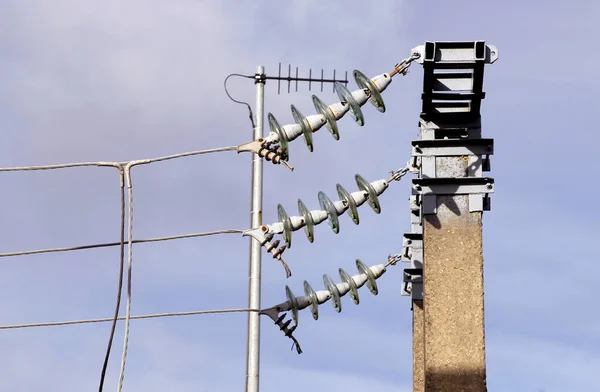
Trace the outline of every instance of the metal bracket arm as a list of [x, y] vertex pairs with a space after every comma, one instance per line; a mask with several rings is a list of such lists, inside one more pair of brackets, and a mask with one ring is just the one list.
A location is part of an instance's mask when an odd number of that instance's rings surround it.
[[489, 194], [494, 192], [494, 179], [489, 177], [461, 177], [457, 178], [417, 178], [412, 180], [412, 186], [413, 190], [416, 194], [423, 195], [433, 194], [440, 195], [476, 194]]
[[494, 139], [431, 139], [429, 140], [416, 140], [412, 141], [412, 156], [447, 156], [486, 155], [492, 155], [494, 151]]
[[423, 45], [416, 46], [412, 51], [420, 55], [415, 61], [421, 65], [425, 62], [448, 63], [454, 64], [458, 69], [461, 62], [471, 62], [480, 61], [490, 64], [495, 62], [498, 58], [498, 50], [496, 46], [492, 45], [486, 45], [484, 41], [454, 42], [428, 42]]

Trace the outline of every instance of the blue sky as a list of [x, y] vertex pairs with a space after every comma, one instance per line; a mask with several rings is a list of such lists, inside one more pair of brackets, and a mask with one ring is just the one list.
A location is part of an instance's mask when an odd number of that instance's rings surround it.
[[[484, 215], [485, 296], [488, 386], [491, 391], [590, 391], [600, 385], [600, 316], [598, 312], [598, 267], [597, 156], [598, 133], [589, 119], [596, 109], [596, 53], [593, 38], [599, 35], [600, 6], [595, 2], [471, 2], [339, 1], [235, 2], [172, 0], [82, 2], [73, 0], [0, 2], [0, 115], [4, 137], [0, 147], [0, 167], [80, 161], [124, 161], [247, 142], [252, 137], [246, 109], [229, 101], [222, 90], [223, 77], [232, 72], [252, 74], [260, 63], [273, 75], [280, 60], [307, 69], [360, 70], [370, 77], [388, 71], [425, 40], [483, 40], [498, 47], [500, 60], [486, 68], [482, 114], [484, 136], [496, 139], [491, 174], [497, 181], [492, 211]], [[296, 334], [305, 353], [290, 352], [290, 342], [265, 318], [262, 325], [261, 391], [346, 390], [411, 391], [411, 317], [408, 298], [400, 297], [401, 267], [391, 269], [379, 280], [380, 294], [375, 298], [363, 288], [359, 307], [344, 298], [342, 313], [336, 314], [329, 303], [321, 305], [319, 322], [303, 311]], [[406, 77], [396, 79], [383, 96], [389, 109], [384, 115], [366, 105], [364, 128], [345, 117], [339, 123], [341, 138], [337, 143], [324, 129], [314, 135], [315, 152], [310, 153], [300, 140], [291, 145], [292, 174], [281, 166], [265, 165], [264, 222], [275, 222], [277, 202], [294, 215], [297, 197], [313, 210], [318, 207], [317, 194], [321, 189], [334, 199], [336, 182], [353, 192], [355, 172], [373, 182], [405, 164], [418, 131], [422, 70], [416, 65]], [[119, 187], [115, 169], [87, 168], [43, 172], [1, 173], [0, 252], [119, 240]], [[244, 388], [246, 315], [233, 314], [132, 321], [125, 391], [230, 391]], [[250, 155], [224, 153], [133, 168], [135, 204], [134, 238], [142, 238], [219, 229], [247, 229], [249, 222]], [[133, 314], [246, 306], [248, 240], [230, 235], [134, 246]], [[111, 316], [117, 284], [118, 248], [0, 259], [0, 324], [9, 324]], [[285, 283], [300, 295], [304, 279], [320, 290], [323, 273], [334, 275], [340, 266], [353, 275], [356, 257], [370, 265], [384, 262], [387, 255], [400, 251], [402, 233], [409, 231], [409, 181], [397, 182], [380, 198], [383, 212], [376, 216], [367, 206], [360, 209], [359, 227], [343, 215], [338, 236], [324, 224], [317, 227], [313, 245], [299, 231], [285, 256], [294, 274], [287, 282], [279, 264], [264, 255], [262, 305], [268, 307], [283, 300]], [[96, 389], [110, 324], [1, 331], [0, 389], [10, 391], [60, 390], [66, 392]], [[298, 93], [277, 95], [274, 82], [266, 85], [266, 106], [284, 125], [292, 121], [289, 105], [293, 103], [306, 115], [314, 113], [306, 85]], [[116, 387], [123, 330], [119, 325], [105, 391]], [[233, 79], [229, 89], [236, 98], [254, 102], [254, 84]], [[316, 94], [328, 103], [339, 100], [329, 89]]]

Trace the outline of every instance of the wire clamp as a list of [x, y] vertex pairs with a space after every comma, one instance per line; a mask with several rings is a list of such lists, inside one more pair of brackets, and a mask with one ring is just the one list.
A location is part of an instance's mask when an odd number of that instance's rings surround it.
[[287, 162], [286, 158], [287, 151], [274, 142], [261, 138], [241, 145], [237, 146], [237, 153], [244, 152], [251, 152], [256, 154], [260, 157], [272, 162], [274, 164], [282, 164], [287, 167], [291, 172], [295, 169]]

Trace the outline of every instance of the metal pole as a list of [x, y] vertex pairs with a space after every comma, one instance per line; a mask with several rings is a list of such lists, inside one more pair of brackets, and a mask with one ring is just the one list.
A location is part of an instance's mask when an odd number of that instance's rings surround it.
[[[246, 392], [259, 392], [260, 341], [260, 315], [256, 312], [248, 312], [246, 367]], [[253, 309], [260, 309], [261, 284], [261, 245], [254, 239], [250, 237], [249, 281], [248, 286], [248, 308]], [[256, 228], [262, 224], [262, 205], [263, 175], [262, 159], [256, 154], [252, 154], [252, 165], [251, 228]], [[258, 66], [256, 81], [256, 121], [252, 139], [256, 140], [263, 137], [264, 97], [265, 74], [263, 66]]]

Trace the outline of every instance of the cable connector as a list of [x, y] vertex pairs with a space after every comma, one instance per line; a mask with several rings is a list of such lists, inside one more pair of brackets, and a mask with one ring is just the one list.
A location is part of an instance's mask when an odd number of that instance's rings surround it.
[[410, 162], [403, 168], [399, 169], [396, 171], [393, 170], [390, 172], [391, 176], [387, 181], [389, 183], [393, 181], [400, 181], [402, 177], [404, 177], [410, 170]]
[[288, 328], [292, 320], [283, 321], [287, 315], [285, 313], [279, 316], [279, 311], [275, 308], [271, 308], [260, 312], [259, 314], [269, 316], [280, 329], [282, 331], [283, 331], [285, 336], [289, 338], [293, 341], [292, 348], [296, 348], [297, 353], [301, 355], [302, 351], [297, 339], [293, 336], [293, 332], [297, 329], [297, 323], [290, 328]]
[[388, 262], [387, 260], [386, 266], [394, 266], [398, 263], [397, 262], [402, 260], [403, 256], [402, 254], [398, 254], [392, 255], [390, 254], [388, 257]]
[[285, 159], [287, 152], [285, 149], [281, 149], [279, 145], [261, 138], [238, 146], [237, 151], [238, 153], [246, 151], [254, 153], [268, 161], [270, 161], [274, 164], [282, 164], [287, 167], [291, 171], [295, 170]]
[[389, 75], [392, 77], [396, 75], [397, 74], [401, 74], [404, 76], [406, 76], [408, 72], [408, 68], [409, 68], [412, 62], [420, 58], [422, 56], [417, 51], [413, 50], [411, 54], [408, 58], [402, 60], [400, 63], [396, 64], [394, 69]]
[[291, 271], [287, 263], [283, 260], [281, 256], [287, 247], [287, 245], [285, 244], [279, 248], [280, 240], [276, 240], [274, 243], [269, 242], [274, 238], [274, 234], [267, 225], [262, 225], [257, 228], [245, 230], [242, 234], [242, 236], [249, 236], [253, 238], [257, 241], [271, 254], [273, 258], [277, 260], [281, 263], [285, 270], [287, 279], [291, 276]]

